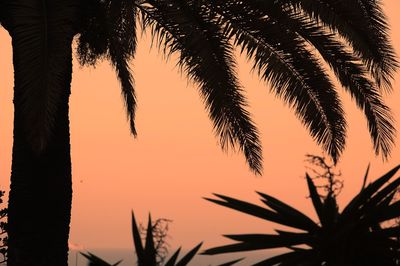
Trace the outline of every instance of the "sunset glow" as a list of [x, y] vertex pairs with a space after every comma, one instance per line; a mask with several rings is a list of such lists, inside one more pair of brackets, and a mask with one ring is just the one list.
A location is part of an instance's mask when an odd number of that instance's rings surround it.
[[[106, 61], [93, 68], [82, 68], [75, 59], [70, 105], [73, 187], [74, 192], [70, 241], [86, 248], [131, 248], [130, 213], [134, 209], [138, 221], [145, 222], [150, 211], [154, 218], [167, 218], [174, 221], [170, 226], [170, 243], [173, 250], [179, 245], [189, 249], [204, 240], [204, 248], [228, 242], [220, 236], [228, 233], [272, 232], [273, 226], [260, 221], [207, 202], [203, 197], [210, 197], [212, 193], [219, 193], [254, 202], [258, 201], [255, 191], [261, 191], [273, 195], [315, 217], [308, 199], [305, 178], [305, 154], [322, 154], [321, 148], [317, 146], [291, 110], [271, 93], [265, 83], [259, 82], [256, 74], [251, 74], [251, 67], [243, 56], [238, 57], [238, 75], [248, 97], [249, 109], [259, 129], [263, 144], [264, 172], [262, 176], [255, 176], [248, 168], [243, 155], [233, 151], [223, 152], [220, 147], [196, 87], [180, 74], [174, 56], [167, 63], [156, 47], [150, 48], [150, 33], [145, 33], [140, 39], [137, 55], [131, 66], [134, 74], [138, 101], [137, 122], [138, 135], [136, 139], [130, 134], [118, 83], [114, 72]], [[347, 145], [338, 165], [344, 181], [344, 189], [339, 198], [339, 202], [346, 202], [360, 190], [367, 164], [371, 163], [370, 177], [374, 179], [400, 163], [400, 138], [398, 137], [390, 159], [386, 162], [375, 156], [362, 112], [358, 110], [348, 94], [342, 93], [349, 127]], [[13, 75], [11, 47], [11, 41], [5, 30], [0, 29], [0, 188], [8, 191], [11, 162], [13, 107], [12, 102]], [[389, 19], [392, 39], [396, 52], [400, 54], [400, 2], [396, 0], [383, 0], [384, 7]], [[398, 71], [393, 84], [393, 92], [385, 95], [386, 103], [392, 108], [397, 128], [400, 132], [400, 75]]]

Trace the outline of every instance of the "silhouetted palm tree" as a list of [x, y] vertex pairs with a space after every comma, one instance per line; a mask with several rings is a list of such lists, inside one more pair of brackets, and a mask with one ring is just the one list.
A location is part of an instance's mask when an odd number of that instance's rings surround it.
[[97, 59], [106, 58], [111, 61], [121, 82], [132, 132], [135, 136], [134, 113], [136, 104], [133, 84], [128, 62], [134, 56], [136, 45], [136, 19], [140, 17], [143, 27], [152, 30], [154, 41], [167, 54], [179, 52], [179, 64], [188, 77], [197, 83], [214, 126], [215, 134], [220, 138], [222, 147], [237, 146], [243, 152], [250, 167], [256, 174], [261, 172], [261, 150], [257, 131], [246, 109], [246, 101], [236, 76], [233, 46], [239, 46], [254, 63], [254, 67], [261, 79], [269, 82], [273, 91], [293, 108], [314, 139], [336, 160], [345, 146], [346, 124], [338, 94], [322, 62], [325, 61], [365, 114], [376, 152], [387, 156], [393, 143], [394, 130], [389, 110], [381, 100], [380, 87], [389, 88], [392, 75], [397, 65], [387, 33], [387, 25], [380, 6], [375, 0], [317, 0], [248, 1], [228, 0], [156, 0], [23, 0], [2, 0], [0, 4], [0, 21], [12, 37], [15, 78], [14, 99], [15, 112], [13, 157], [9, 206], [9, 265], [66, 265], [71, 199], [71, 171], [68, 110], [72, 64], [71, 44], [73, 36], [79, 33], [78, 53], [81, 64], [95, 64]]

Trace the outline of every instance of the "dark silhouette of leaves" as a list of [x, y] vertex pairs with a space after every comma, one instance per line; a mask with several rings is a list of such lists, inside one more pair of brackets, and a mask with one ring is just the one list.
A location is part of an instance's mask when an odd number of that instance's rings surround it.
[[[382, 224], [400, 216], [400, 201], [392, 199], [400, 184], [400, 176], [389, 183], [400, 168], [399, 165], [364, 188], [348, 203], [344, 210], [340, 212], [333, 194], [328, 194], [322, 201], [312, 180], [307, 174], [307, 181], [313, 205], [318, 215], [319, 222], [308, 228], [304, 225], [313, 225], [311, 219], [284, 203], [266, 194], [259, 193], [263, 201], [269, 209], [221, 195], [215, 195], [223, 200], [207, 199], [207, 200], [232, 209], [283, 225], [295, 228], [296, 232], [276, 230], [277, 234], [256, 234], [224, 235], [237, 243], [208, 249], [203, 254], [211, 255], [225, 253], [275, 248], [289, 248], [291, 252], [272, 257], [260, 262], [254, 265], [321, 265], [325, 264], [330, 265], [396, 265], [400, 252], [400, 243], [397, 239], [399, 235], [398, 226], [384, 228]], [[290, 220], [291, 222], [286, 221], [284, 217]]]

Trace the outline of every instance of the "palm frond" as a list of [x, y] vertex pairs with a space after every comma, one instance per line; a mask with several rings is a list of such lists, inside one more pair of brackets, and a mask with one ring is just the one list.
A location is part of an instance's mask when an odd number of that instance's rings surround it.
[[83, 65], [95, 65], [99, 59], [109, 59], [114, 67], [121, 84], [122, 95], [125, 103], [127, 115], [129, 120], [131, 133], [136, 136], [135, 120], [136, 100], [133, 82], [133, 78], [130, 70], [129, 63], [134, 57], [136, 50], [136, 25], [137, 11], [135, 1], [125, 0], [109, 0], [103, 1], [95, 0], [85, 1], [84, 10], [85, 17], [78, 41], [78, 45], [77, 52], [79, 61]]
[[215, 134], [219, 137], [223, 150], [229, 146], [237, 147], [243, 152], [250, 167], [255, 173], [261, 173], [261, 149], [257, 130], [247, 110], [247, 104], [241, 87], [236, 77], [232, 43], [242, 49], [253, 63], [253, 69], [257, 71], [261, 79], [270, 83], [274, 93], [295, 110], [295, 114], [309, 131], [311, 135], [336, 162], [344, 149], [346, 136], [346, 124], [340, 99], [320, 57], [330, 66], [342, 85], [350, 94], [367, 119], [369, 131], [376, 153], [388, 157], [394, 144], [395, 129], [390, 109], [384, 104], [379, 90], [382, 84], [389, 87], [394, 71], [398, 65], [388, 37], [388, 27], [379, 3], [371, 0], [340, 0], [332, 3], [327, 0], [242, 1], [172, 0], [112, 0], [89, 0], [78, 50], [83, 63], [95, 63], [96, 59], [106, 58], [110, 59], [120, 79], [132, 133], [136, 135], [134, 120], [136, 101], [128, 62], [134, 55], [136, 44], [136, 28], [135, 19], [139, 14], [143, 28], [151, 30], [153, 41], [168, 57], [175, 52], [179, 54], [178, 65], [189, 78], [199, 85], [201, 94], [214, 126]]
[[389, 36], [385, 17], [382, 11], [380, 3], [374, 0], [359, 1], [355, 0], [350, 1], [346, 0], [333, 1], [325, 0], [286, 0], [282, 3], [288, 3], [303, 10], [311, 17], [324, 25], [337, 32], [349, 42], [366, 64], [379, 86], [383, 85], [389, 88], [395, 71], [398, 65]]
[[303, 13], [295, 10], [290, 12], [286, 12], [279, 2], [263, 2], [252, 0], [248, 3], [261, 10], [265, 14], [277, 21], [282, 29], [294, 32], [303, 38], [316, 48], [322, 57], [329, 65], [339, 80], [341, 85], [346, 89], [355, 100], [358, 107], [363, 110], [367, 121], [371, 138], [374, 144], [376, 154], [380, 152], [386, 159], [394, 143], [396, 129], [393, 126], [393, 119], [389, 108], [383, 102], [376, 85], [368, 78], [368, 74], [363, 64], [360, 63], [358, 57], [349, 52], [345, 43], [341, 42], [335, 35], [329, 32], [316, 21], [310, 19]]
[[83, 17], [78, 38], [76, 54], [81, 65], [96, 65], [97, 61], [106, 57], [108, 51], [109, 43], [108, 20], [107, 16], [106, 2], [97, 0], [87, 0], [85, 5], [83, 5], [82, 10]]
[[178, 64], [187, 75], [200, 86], [200, 92], [203, 98], [210, 117], [214, 124], [215, 133], [220, 139], [221, 145], [224, 149], [229, 145], [233, 147], [239, 146], [239, 149], [243, 152], [250, 167], [254, 172], [260, 174], [262, 156], [258, 132], [252, 121], [248, 112], [245, 108], [247, 104], [234, 70], [235, 66], [232, 49], [227, 38], [221, 34], [220, 29], [213, 21], [208, 12], [201, 5], [197, 5], [195, 1], [172, 1], [168, 0], [156, 1], [147, 1], [151, 6], [142, 5], [141, 9], [144, 20], [143, 24], [150, 27], [156, 44], [163, 48], [166, 54], [179, 52], [180, 56]]
[[110, 38], [109, 42], [109, 57], [116, 71], [121, 84], [122, 94], [125, 104], [128, 118], [130, 125], [131, 132], [135, 137], [137, 134], [135, 124], [136, 98], [133, 82], [133, 78], [130, 71], [129, 62], [134, 57], [136, 50], [136, 26], [137, 10], [133, 0], [109, 0], [109, 34]]
[[330, 154], [336, 162], [345, 145], [346, 125], [340, 101], [332, 83], [329, 79], [319, 60], [307, 48], [307, 43], [292, 32], [282, 30], [278, 23], [264, 13], [250, 6], [246, 2], [226, 1], [217, 1], [219, 5], [209, 5], [210, 10], [223, 14], [220, 23], [226, 35], [231, 37], [236, 45], [241, 46], [248, 56], [254, 63], [254, 68], [263, 80], [269, 81], [274, 92], [288, 104], [295, 109], [296, 114], [309, 131], [311, 136]]

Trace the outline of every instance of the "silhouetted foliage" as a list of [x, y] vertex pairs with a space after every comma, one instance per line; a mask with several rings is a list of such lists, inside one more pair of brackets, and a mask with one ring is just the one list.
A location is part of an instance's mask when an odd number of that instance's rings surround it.
[[[292, 108], [312, 137], [336, 162], [345, 147], [346, 133], [346, 122], [342, 106], [332, 76], [325, 67], [325, 62], [365, 115], [375, 152], [387, 157], [392, 149], [395, 133], [391, 112], [382, 99], [382, 89], [390, 89], [393, 75], [398, 66], [388, 32], [388, 26], [379, 1], [371, 0], [284, 0], [280, 1], [238, 0], [62, 0], [46, 1], [26, 0], [0, 1], [0, 22], [12, 38], [15, 85], [13, 102], [15, 107], [13, 156], [9, 208], [9, 265], [31, 264], [38, 260], [45, 264], [66, 266], [72, 192], [68, 105], [72, 72], [72, 55], [71, 44], [74, 36], [78, 35], [78, 58], [82, 64], [94, 65], [98, 59], [110, 59], [120, 81], [131, 130], [136, 135], [135, 122], [136, 98], [129, 63], [136, 51], [137, 33], [136, 21], [140, 19], [140, 25], [151, 32], [154, 42], [166, 56], [178, 54], [178, 67], [197, 85], [222, 148], [232, 147], [243, 153], [251, 170], [259, 175], [262, 171], [262, 153], [258, 131], [247, 109], [247, 102], [237, 76], [234, 48], [238, 47], [247, 57], [261, 80], [267, 82], [274, 93]], [[45, 244], [52, 256], [38, 252]], [[35, 209], [33, 198], [41, 200]], [[30, 180], [41, 180], [41, 185]], [[32, 238], [37, 245], [31, 245]]]
[[7, 260], [7, 220], [6, 222], [7, 216], [7, 208], [3, 207], [3, 197], [5, 192], [0, 190], [0, 255], [1, 255], [0, 259], [0, 263], [5, 263]]
[[344, 180], [339, 180], [338, 177], [341, 176], [341, 172], [335, 171], [336, 165], [333, 163], [331, 164], [327, 162], [328, 159], [322, 156], [307, 154], [305, 160], [313, 166], [307, 167], [313, 174], [309, 176], [312, 178], [317, 189], [323, 189], [323, 193], [319, 192], [320, 196], [325, 199], [329, 196], [337, 197], [340, 193], [342, 189], [344, 184]]
[[[158, 266], [162, 265], [169, 266], [187, 266], [201, 247], [202, 242], [191, 250], [179, 260], [177, 259], [182, 248], [180, 248], [170, 257], [168, 261], [164, 263], [166, 259], [166, 252], [167, 252], [165, 244], [166, 233], [168, 229], [162, 224], [169, 220], [160, 219], [153, 223], [149, 214], [149, 216], [147, 228], [145, 234], [144, 245], [142, 242], [142, 230], [138, 226], [135, 219], [134, 213], [132, 211], [132, 232], [136, 253], [138, 266]], [[112, 266], [109, 264], [100, 258], [91, 253], [86, 254], [80, 253], [89, 260], [89, 266]], [[112, 265], [117, 265], [121, 262], [119, 262]]]
[[119, 265], [122, 261], [123, 260], [116, 262], [118, 263], [110, 264], [104, 260], [89, 252], [86, 254], [81, 252], [80, 254], [87, 258], [89, 262], [88, 261], [88, 266], [115, 266]]
[[315, 222], [310, 218], [296, 209], [269, 195], [258, 192], [262, 201], [268, 208], [263, 207], [222, 195], [215, 194], [219, 199], [206, 198], [212, 202], [272, 222], [295, 229], [295, 231], [275, 230], [278, 234], [258, 234], [226, 235], [226, 237], [238, 242], [234, 244], [207, 249], [204, 253], [209, 255], [236, 252], [277, 248], [287, 248], [292, 251], [262, 261], [254, 265], [296, 265], [300, 266], [341, 265], [355, 266], [370, 265], [396, 265], [399, 258], [400, 243], [395, 239], [399, 236], [400, 226], [383, 228], [383, 224], [400, 216], [400, 201], [392, 201], [394, 194], [400, 183], [400, 176], [390, 182], [389, 181], [396, 173], [400, 167], [399, 165], [361, 190], [347, 205], [341, 212], [339, 209], [335, 197], [329, 194], [322, 200], [311, 178], [306, 175], [310, 197], [319, 220], [319, 222]]
[[[400, 216], [399, 216], [393, 221], [394, 222], [388, 225], [394, 228], [400, 228]], [[393, 198], [393, 202], [398, 201], [400, 200], [400, 187], [399, 187], [394, 197]], [[399, 233], [397, 237], [397, 240], [400, 244], [400, 231], [399, 229]], [[400, 265], [400, 255], [399, 255], [397, 259], [397, 265]], [[398, 252], [400, 253], [400, 251]]]
[[[162, 265], [165, 261], [168, 254], [168, 244], [166, 240], [167, 236], [168, 236], [169, 224], [169, 223], [173, 221], [166, 219], [162, 218], [158, 218], [153, 224], [152, 222], [152, 229], [151, 229], [153, 237], [154, 247], [156, 254], [156, 263], [158, 266]], [[146, 227], [141, 224], [139, 226], [139, 231], [142, 237], [142, 239], [146, 239], [148, 230], [148, 227]]]
[[[138, 260], [138, 266], [158, 266], [157, 257], [157, 252], [155, 247], [153, 232], [153, 226], [150, 214], [149, 216], [145, 242], [143, 246], [142, 241], [140, 235], [140, 231], [136, 223], [135, 217], [132, 211], [132, 231], [135, 247], [136, 253]], [[183, 266], [188, 264], [192, 259], [200, 248], [202, 244], [201, 243], [190, 251], [182, 258], [178, 262], [177, 259], [181, 249], [179, 248], [170, 258], [165, 264], [167, 266], [181, 265]]]
[[252, 170], [259, 174], [261, 170], [261, 153], [257, 130], [246, 110], [247, 104], [235, 70], [234, 46], [239, 48], [253, 64], [253, 68], [262, 80], [270, 83], [272, 91], [292, 108], [313, 137], [336, 162], [345, 145], [346, 123], [342, 106], [334, 85], [320, 59], [327, 63], [342, 85], [355, 100], [358, 107], [364, 111], [376, 153], [382, 153], [385, 158], [389, 154], [394, 141], [395, 130], [389, 108], [382, 102], [381, 87], [390, 88], [393, 75], [398, 65], [388, 34], [388, 27], [379, 3], [372, 1], [338, 0], [332, 5], [329, 1], [297, 0], [272, 1], [202, 0], [192, 0], [188, 1], [172, 0], [99, 1], [91, 0], [88, 4], [83, 26], [78, 43], [78, 56], [82, 64], [95, 65], [98, 59], [108, 58], [114, 65], [121, 83], [132, 131], [136, 135], [134, 123], [135, 101], [133, 81], [129, 71], [129, 60], [134, 57], [137, 39], [135, 19], [140, 18], [142, 30], [150, 30], [154, 44], [169, 58], [171, 54], [178, 54], [177, 66], [192, 80], [199, 85], [201, 94], [223, 148], [229, 144], [243, 151]]

